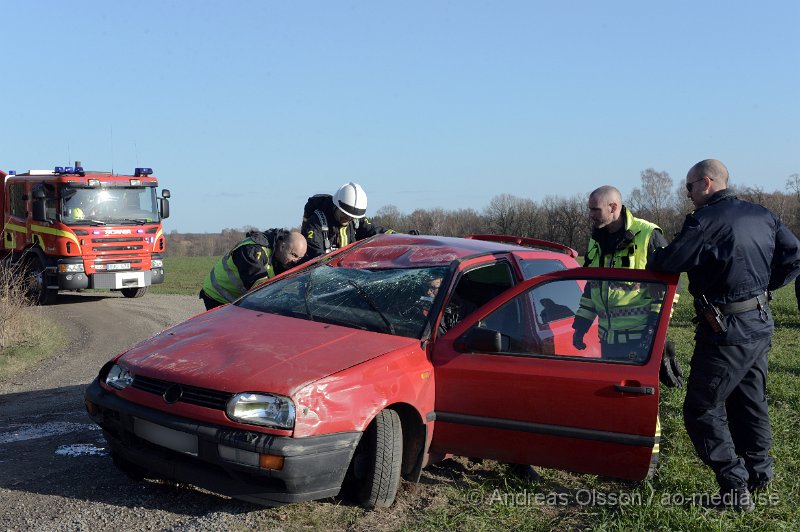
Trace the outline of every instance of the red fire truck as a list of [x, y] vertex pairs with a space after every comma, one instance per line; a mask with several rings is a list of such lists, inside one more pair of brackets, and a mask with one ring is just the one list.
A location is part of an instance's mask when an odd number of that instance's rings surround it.
[[163, 189], [159, 198], [156, 191], [158, 183], [150, 168], [136, 168], [133, 175], [120, 175], [108, 172], [85, 171], [78, 161], [73, 167], [56, 167], [52, 170], [32, 170], [22, 173], [0, 171], [0, 177], [4, 183], [0, 195], [4, 211], [2, 234], [2, 259], [5, 267], [26, 274], [30, 296], [40, 304], [54, 303], [59, 290], [108, 289], [121, 292], [125, 297], [134, 298], [143, 296], [150, 285], [164, 282], [163, 253], [165, 244], [161, 220], [169, 216], [169, 190]]

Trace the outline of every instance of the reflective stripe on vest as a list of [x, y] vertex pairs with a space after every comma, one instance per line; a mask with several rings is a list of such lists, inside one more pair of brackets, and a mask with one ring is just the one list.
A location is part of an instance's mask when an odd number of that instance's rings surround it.
[[[232, 257], [232, 253], [240, 247], [247, 245], [258, 245], [251, 238], [246, 238], [221, 258], [212, 269], [204, 284], [203, 291], [210, 297], [218, 301], [232, 302], [246, 292], [246, 290]], [[266, 277], [270, 277], [274, 276], [274, 270], [271, 263], [271, 250], [266, 246], [259, 245], [267, 257]]]
[[[607, 343], [622, 343], [641, 337], [641, 332], [648, 326], [647, 319], [648, 315], [658, 315], [661, 310], [661, 302], [652, 300], [648, 290], [636, 282], [614, 281], [589, 281], [590, 297], [583, 296], [576, 315], [593, 322], [596, 316], [601, 319], [598, 323], [601, 340]], [[659, 229], [656, 225], [644, 220], [636, 219], [626, 208], [626, 219], [625, 230], [633, 233], [633, 238], [626, 246], [602, 257], [599, 243], [592, 238], [589, 243], [586, 266], [595, 267], [612, 267], [634, 269], [645, 269], [649, 243], [653, 231]]]

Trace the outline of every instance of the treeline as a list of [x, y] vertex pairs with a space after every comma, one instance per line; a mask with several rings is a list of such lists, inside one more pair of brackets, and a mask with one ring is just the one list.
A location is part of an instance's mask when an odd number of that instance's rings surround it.
[[[459, 236], [482, 233], [505, 234], [538, 238], [563, 243], [582, 253], [588, 245], [589, 229], [586, 207], [589, 191], [569, 197], [548, 196], [538, 201], [509, 194], [501, 194], [493, 197], [482, 211], [471, 209], [418, 209], [410, 213], [403, 213], [394, 205], [383, 206], [372, 214], [371, 219], [374, 223], [403, 232], [416, 230], [423, 234], [446, 236]], [[674, 182], [667, 172], [660, 172], [651, 168], [640, 172], [641, 184], [627, 194], [623, 191], [623, 203], [637, 216], [648, 220], [660, 226], [668, 240], [679, 230], [687, 213], [694, 209], [687, 197], [683, 178]], [[800, 174], [794, 174], [787, 179], [785, 192], [766, 192], [759, 187], [732, 186], [739, 197], [766, 206], [796, 233], [800, 236]], [[204, 234], [171, 232], [168, 237], [166, 256], [207, 256], [222, 255], [239, 242], [250, 228], [224, 229], [220, 234]]]

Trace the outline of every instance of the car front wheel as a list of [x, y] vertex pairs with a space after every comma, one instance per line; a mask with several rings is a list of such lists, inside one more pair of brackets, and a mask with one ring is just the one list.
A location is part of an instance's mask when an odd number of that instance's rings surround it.
[[357, 502], [368, 509], [390, 506], [394, 501], [399, 485], [401, 474], [403, 440], [402, 435], [402, 427], [399, 415], [394, 410], [382, 410], [372, 421], [361, 438], [353, 458], [351, 471], [354, 490]]

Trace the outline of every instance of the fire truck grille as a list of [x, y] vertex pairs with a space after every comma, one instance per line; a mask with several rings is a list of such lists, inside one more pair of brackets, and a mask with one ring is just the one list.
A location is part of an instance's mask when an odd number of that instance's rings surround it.
[[144, 249], [144, 245], [131, 245], [127, 246], [92, 246], [93, 251], [99, 252], [108, 251], [132, 251]]
[[[144, 242], [142, 237], [100, 237], [91, 239], [92, 250], [96, 252], [121, 251], [135, 251], [144, 249]], [[125, 245], [118, 245], [120, 244], [127, 244]]]
[[132, 384], [133, 388], [149, 393], [162, 396], [167, 400], [187, 403], [203, 407], [219, 410], [225, 410], [229, 399], [234, 395], [231, 393], [169, 382], [162, 380], [136, 375]]
[[119, 237], [115, 238], [93, 238], [92, 241], [94, 243], [109, 243], [130, 242], [143, 242], [142, 237], [126, 237], [122, 238]]

